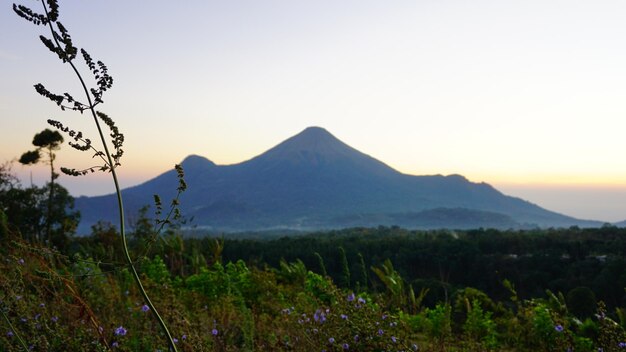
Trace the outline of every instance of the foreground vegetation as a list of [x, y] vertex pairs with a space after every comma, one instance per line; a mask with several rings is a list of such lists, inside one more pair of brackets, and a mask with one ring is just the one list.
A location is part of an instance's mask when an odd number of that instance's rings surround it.
[[[605, 269], [612, 260], [624, 260], [614, 242], [623, 238], [620, 229], [564, 230], [531, 234], [480, 231], [451, 235], [447, 232], [410, 232], [399, 229], [360, 229], [271, 240], [227, 240], [216, 238], [184, 239], [175, 228], [151, 242], [149, 219], [143, 218], [135, 224], [130, 243], [137, 267], [152, 298], [169, 324], [179, 350], [192, 351], [488, 351], [616, 351], [626, 349], [626, 320], [622, 303], [608, 307], [599, 299], [605, 294], [580, 285], [564, 293], [549, 290], [536, 296], [520, 297], [512, 281], [504, 278], [498, 283], [506, 298], [496, 298], [475, 287], [461, 285], [452, 270], [455, 260], [462, 260], [470, 244], [480, 238], [494, 248], [513, 241], [529, 251], [540, 242], [547, 251], [546, 240], [556, 249], [561, 244], [579, 242], [588, 251], [612, 251], [603, 262], [593, 256]], [[97, 350], [144, 351], [167, 350], [167, 340], [148, 316], [149, 308], [138, 291], [118, 249], [117, 232], [113, 226], [105, 224], [94, 226], [92, 236], [70, 239], [63, 252], [23, 239], [4, 215], [1, 233], [0, 272], [1, 350]], [[441, 255], [443, 245], [448, 259], [440, 258], [439, 263], [448, 270], [446, 283], [440, 280], [438, 287], [419, 286], [419, 279], [406, 280], [410, 267], [399, 265], [402, 253], [420, 247], [431, 256]], [[484, 253], [463, 265], [469, 274], [480, 258], [490, 263], [493, 253]], [[539, 255], [547, 260], [543, 265], [552, 265], [549, 256]], [[363, 251], [369, 246], [378, 247], [377, 251]], [[493, 273], [484, 268], [487, 279]], [[495, 266], [492, 271], [507, 270]]]

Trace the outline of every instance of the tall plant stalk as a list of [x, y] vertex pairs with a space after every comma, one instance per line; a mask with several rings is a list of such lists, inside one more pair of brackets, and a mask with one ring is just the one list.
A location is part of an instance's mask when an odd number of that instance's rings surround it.
[[[98, 60], [97, 67], [85, 49], [80, 50], [87, 65], [94, 75], [98, 85], [98, 89], [89, 89], [82, 76], [73, 61], [79, 51], [73, 46], [70, 35], [58, 20], [58, 4], [56, 0], [40, 0], [44, 11], [43, 15], [35, 13], [27, 7], [13, 4], [14, 11], [20, 16], [38, 25], [42, 24], [48, 26], [53, 40], [40, 36], [42, 42], [64, 62], [69, 64], [79, 81], [87, 100], [87, 104], [80, 103], [67, 93], [60, 95], [52, 94], [39, 83], [35, 87], [38, 93], [55, 102], [60, 106], [62, 110], [69, 109], [82, 112], [88, 110], [95, 123], [103, 149], [99, 151], [93, 147], [89, 139], [83, 138], [82, 133], [71, 130], [57, 121], [48, 120], [49, 123], [73, 137], [76, 143], [69, 142], [71, 146], [82, 151], [92, 150], [104, 162], [103, 166], [96, 167], [80, 170], [61, 168], [64, 173], [75, 176], [84, 175], [98, 170], [110, 172], [114, 183], [118, 206], [121, 241], [125, 259], [138, 289], [157, 320], [166, 337], [171, 350], [177, 351], [173, 338], [165, 322], [152, 302], [143, 286], [142, 282], [131, 258], [127, 244], [123, 200], [116, 169], [120, 165], [119, 160], [123, 153], [121, 148], [124, 138], [110, 118], [94, 108], [102, 101], [102, 93], [112, 86], [112, 78], [108, 75], [106, 66]], [[105, 123], [111, 131], [112, 143], [116, 150], [115, 154], [111, 153], [103, 130], [101, 122]], [[180, 177], [182, 172], [177, 165]], [[57, 30], [52, 24], [56, 24]], [[179, 194], [183, 189], [179, 188]], [[74, 105], [64, 105], [69, 103]]]

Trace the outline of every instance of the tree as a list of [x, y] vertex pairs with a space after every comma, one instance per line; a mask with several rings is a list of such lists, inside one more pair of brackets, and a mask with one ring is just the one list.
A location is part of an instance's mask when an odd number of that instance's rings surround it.
[[32, 143], [37, 149], [23, 153], [19, 160], [20, 163], [25, 165], [36, 164], [42, 160], [42, 152], [45, 152], [47, 159], [43, 161], [50, 166], [50, 178], [48, 200], [48, 211], [46, 223], [46, 240], [51, 242], [51, 224], [53, 208], [53, 201], [55, 189], [54, 180], [59, 177], [54, 168], [54, 161], [56, 157], [55, 151], [60, 149], [60, 146], [64, 140], [61, 134], [57, 131], [53, 131], [49, 129], [46, 129], [41, 132], [36, 134], [33, 139]]
[[70, 234], [73, 234], [78, 224], [80, 216], [79, 212], [73, 210], [74, 206], [74, 200], [66, 189], [60, 185], [54, 184], [53, 200], [49, 200], [51, 183], [43, 187], [35, 187], [23, 188], [11, 171], [9, 162], [0, 166], [0, 210], [6, 218], [6, 225], [11, 230], [30, 240], [42, 241], [46, 233], [50, 244], [60, 249], [65, 248]]

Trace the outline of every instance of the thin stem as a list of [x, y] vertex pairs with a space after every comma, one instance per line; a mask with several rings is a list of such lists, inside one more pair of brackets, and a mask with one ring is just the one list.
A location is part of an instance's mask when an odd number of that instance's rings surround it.
[[46, 221], [46, 235], [49, 247], [52, 245], [51, 225], [52, 211], [54, 191], [54, 181], [55, 177], [54, 168], [54, 162], [55, 156], [51, 148], [48, 148], [48, 155], [50, 162], [51, 175], [50, 184], [50, 188], [48, 202], [48, 215]]
[[5, 320], [9, 326], [9, 327], [13, 333], [17, 338], [24, 349], [26, 351], [30, 350], [29, 349], [27, 345], [18, 332], [14, 327], [11, 322], [7, 315], [5, 313], [3, 309], [0, 309], [0, 311]]
[[[125, 229], [125, 223], [123, 205], [121, 190], [118, 180], [115, 165], [110, 154], [106, 140], [95, 111], [95, 106], [92, 101], [87, 87], [81, 75], [71, 60], [65, 60], [69, 63], [79, 80], [86, 96], [90, 110], [98, 131], [108, 162], [114, 183], [116, 192], [119, 212], [120, 232], [122, 240], [123, 249], [126, 260], [136, 284], [145, 301], [157, 319], [164, 333], [166, 334], [170, 348], [175, 352], [178, 352], [170, 332], [148, 295], [143, 286], [140, 278], [134, 266], [128, 250]], [[49, 27], [52, 32], [52, 36], [57, 46], [61, 47], [56, 38], [51, 22], [49, 20]], [[45, 0], [42, 0], [42, 4], [46, 13], [46, 16], [49, 17], [48, 11], [45, 4]]]

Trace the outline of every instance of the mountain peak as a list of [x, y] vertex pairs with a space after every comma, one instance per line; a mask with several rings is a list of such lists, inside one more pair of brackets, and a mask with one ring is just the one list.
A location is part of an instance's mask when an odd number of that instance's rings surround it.
[[309, 136], [317, 138], [326, 138], [330, 137], [335, 138], [332, 134], [325, 129], [321, 127], [315, 126], [311, 126], [306, 128], [301, 132], [297, 135], [304, 136]]
[[307, 127], [306, 129], [282, 142], [256, 158], [261, 159], [302, 161], [314, 159], [318, 161], [322, 159], [327, 160], [341, 158], [352, 157], [362, 154], [338, 139], [325, 129], [320, 127]]

